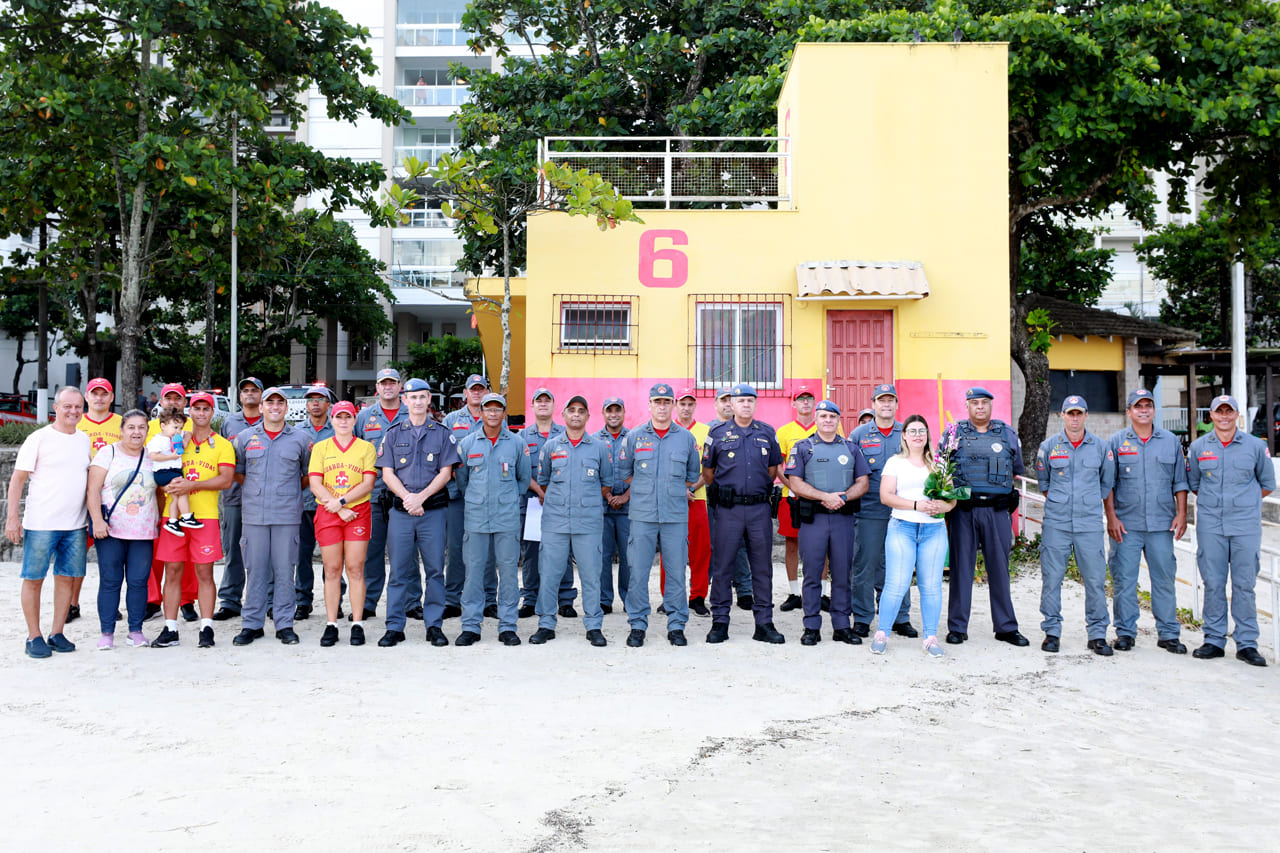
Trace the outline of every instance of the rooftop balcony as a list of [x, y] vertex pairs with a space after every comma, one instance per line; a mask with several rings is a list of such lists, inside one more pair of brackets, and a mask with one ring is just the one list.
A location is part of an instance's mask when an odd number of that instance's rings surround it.
[[640, 207], [686, 207], [709, 203], [726, 207], [776, 207], [779, 202], [790, 202], [790, 182], [789, 153], [778, 150], [787, 148], [785, 137], [547, 137], [540, 142], [539, 163], [549, 160], [563, 166], [594, 171], [613, 184], [620, 194]]

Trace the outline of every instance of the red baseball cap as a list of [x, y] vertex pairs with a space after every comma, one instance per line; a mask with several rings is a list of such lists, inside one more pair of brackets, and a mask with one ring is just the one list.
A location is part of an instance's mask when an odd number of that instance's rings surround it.
[[163, 398], [166, 394], [175, 393], [186, 398], [186, 392], [183, 386], [179, 383], [170, 383], [163, 386], [161, 392], [160, 397]]
[[349, 401], [340, 401], [331, 408], [330, 416], [335, 417], [341, 414], [346, 414], [353, 417], [357, 416], [357, 411], [355, 405]]
[[190, 398], [189, 405], [193, 407], [196, 403], [201, 402], [208, 404], [211, 408], [216, 408], [216, 404], [213, 396], [207, 393], [195, 393]]
[[91, 392], [99, 388], [103, 388], [109, 392], [114, 393], [112, 384], [107, 378], [93, 378], [89, 382], [86, 389], [86, 393]]
[[802, 396], [806, 396], [816, 397], [813, 391], [806, 385], [801, 385], [794, 389], [791, 400], [795, 400]]
[[696, 399], [696, 395], [694, 389], [690, 387], [686, 387], [681, 390], [677, 398], [677, 402], [687, 397]]

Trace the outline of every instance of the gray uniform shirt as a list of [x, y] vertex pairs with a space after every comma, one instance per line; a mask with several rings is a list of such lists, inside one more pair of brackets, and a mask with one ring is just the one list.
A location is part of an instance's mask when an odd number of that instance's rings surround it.
[[525, 442], [503, 427], [494, 443], [480, 431], [469, 433], [458, 443], [458, 453], [462, 463], [457, 467], [454, 479], [464, 500], [464, 531], [477, 533], [520, 532], [519, 498], [529, 487], [532, 468]]
[[616, 453], [617, 460], [616, 479], [620, 481], [631, 480], [630, 518], [634, 521], [662, 523], [687, 522], [689, 510], [688, 484], [696, 481], [700, 474], [700, 460], [696, 439], [688, 430], [673, 422], [665, 436], [660, 436], [650, 421], [626, 433], [622, 439]]
[[613, 472], [608, 449], [602, 441], [586, 433], [575, 448], [565, 432], [547, 440], [541, 451], [537, 481], [546, 491], [541, 530], [545, 533], [586, 533], [603, 534], [602, 484], [612, 482]]
[[1223, 535], [1246, 535], [1260, 533], [1262, 492], [1275, 490], [1274, 470], [1264, 442], [1255, 437], [1237, 430], [1225, 446], [1213, 431], [1195, 440], [1189, 447], [1187, 481], [1190, 489], [1197, 493], [1196, 508], [1196, 532], [1211, 532]]
[[1040, 489], [1045, 498], [1044, 528], [1061, 531], [1086, 532], [1105, 529], [1104, 497], [1112, 492], [1115, 481], [1114, 454], [1100, 438], [1086, 430], [1079, 446], [1074, 448], [1064, 431], [1045, 440], [1040, 446], [1036, 460], [1036, 471]]
[[[258, 416], [254, 423], [250, 424], [242, 411], [236, 412], [224, 419], [220, 427], [220, 434], [228, 440], [232, 440], [244, 430], [262, 422], [262, 414]], [[241, 486], [237, 483], [233, 482], [231, 486], [221, 492], [219, 499], [222, 506], [241, 506]]]
[[1185, 459], [1179, 439], [1169, 431], [1154, 426], [1152, 435], [1144, 442], [1130, 426], [1115, 433], [1109, 440], [1108, 445], [1114, 457], [1115, 481], [1113, 496], [1115, 514], [1128, 530], [1150, 532], [1169, 530], [1177, 511], [1175, 493], [1188, 491]]
[[299, 525], [302, 517], [303, 478], [308, 476], [311, 443], [301, 431], [287, 424], [273, 440], [267, 436], [264, 424], [260, 423], [237, 434], [233, 442], [236, 453], [236, 473], [244, 476], [242, 491], [242, 523], [248, 525]]

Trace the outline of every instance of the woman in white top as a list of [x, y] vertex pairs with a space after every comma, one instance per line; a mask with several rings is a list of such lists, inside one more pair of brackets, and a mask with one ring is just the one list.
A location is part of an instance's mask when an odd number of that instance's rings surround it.
[[97, 600], [101, 632], [98, 649], [112, 650], [121, 589], [124, 585], [129, 627], [127, 641], [130, 646], [150, 645], [142, 630], [147, 601], [147, 589], [159, 516], [152, 462], [147, 455], [145, 444], [148, 425], [145, 413], [132, 409], [122, 416], [120, 442], [102, 447], [94, 458], [88, 472], [87, 501], [99, 564], [100, 582]]
[[[904, 423], [899, 453], [887, 461], [882, 473], [880, 487], [880, 503], [892, 509], [885, 542], [886, 572], [881, 601], [901, 601], [909, 588], [914, 571], [920, 596], [924, 632], [923, 649], [930, 657], [942, 657], [944, 652], [935, 635], [941, 614], [942, 574], [948, 543], [944, 514], [955, 507], [956, 502], [930, 499], [924, 496], [925, 479], [934, 469], [928, 422], [919, 414], [909, 416]], [[887, 645], [887, 635], [898, 612], [892, 608], [881, 608], [878, 630], [871, 645], [872, 653], [883, 654]]]

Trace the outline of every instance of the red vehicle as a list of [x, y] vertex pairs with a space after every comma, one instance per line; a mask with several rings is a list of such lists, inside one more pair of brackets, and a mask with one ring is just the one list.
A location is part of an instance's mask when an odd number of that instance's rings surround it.
[[[0, 395], [0, 425], [12, 423], [27, 423], [32, 424], [37, 423], [35, 407], [25, 397], [16, 395]], [[49, 421], [53, 420], [52, 410], [49, 415]]]

